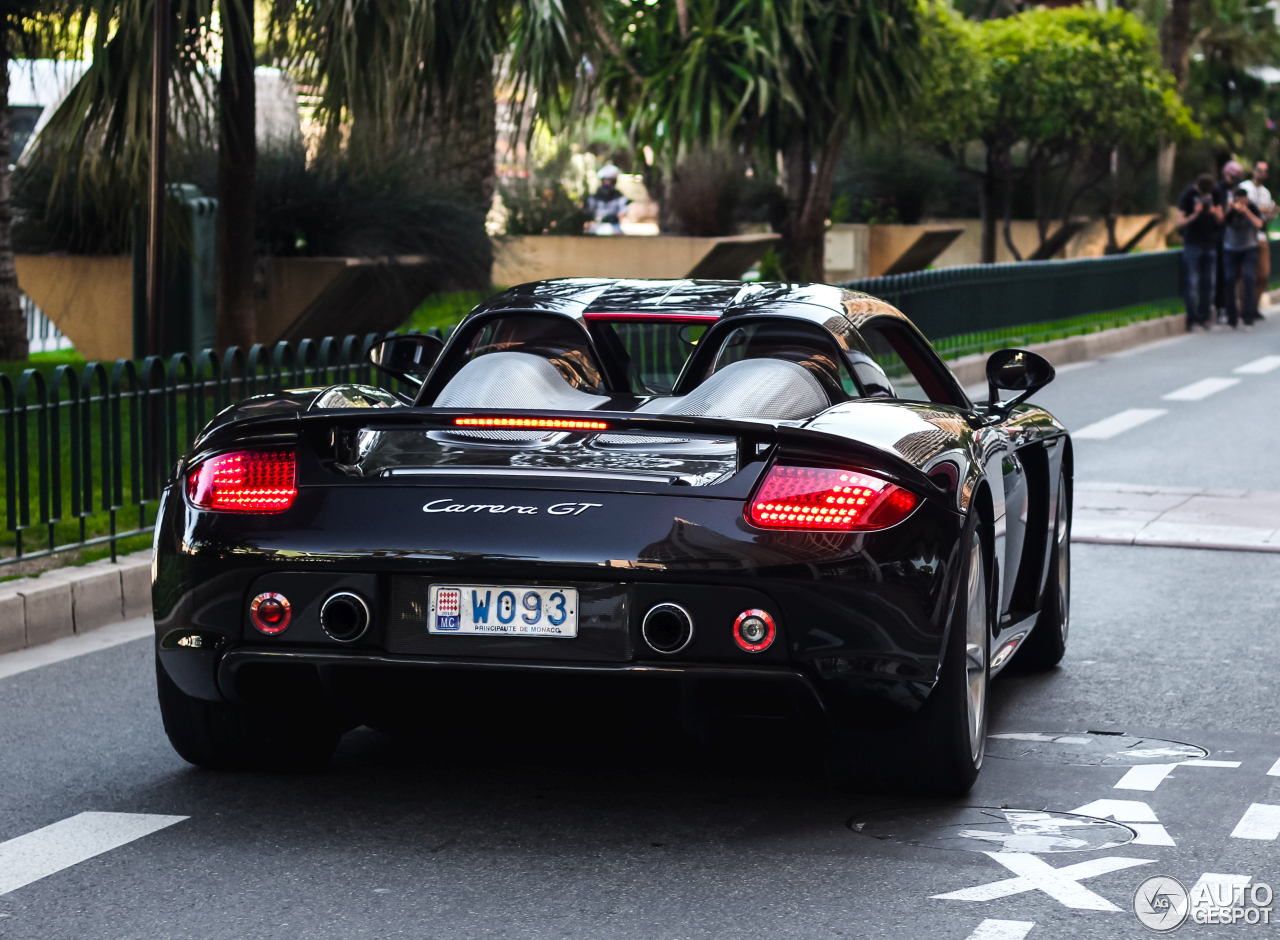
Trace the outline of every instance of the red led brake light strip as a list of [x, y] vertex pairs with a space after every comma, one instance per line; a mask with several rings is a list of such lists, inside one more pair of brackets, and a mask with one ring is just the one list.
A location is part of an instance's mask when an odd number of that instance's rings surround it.
[[519, 428], [539, 428], [573, 430], [608, 430], [607, 422], [576, 419], [496, 417], [459, 417], [454, 419], [455, 426], [468, 427]]

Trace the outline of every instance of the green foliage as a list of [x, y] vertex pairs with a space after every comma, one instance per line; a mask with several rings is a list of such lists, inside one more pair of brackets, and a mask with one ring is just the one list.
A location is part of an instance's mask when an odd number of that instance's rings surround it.
[[259, 253], [275, 257], [308, 256], [387, 257], [401, 255], [427, 255], [441, 262], [461, 286], [486, 286], [493, 254], [480, 211], [434, 189], [409, 157], [387, 158], [379, 166], [355, 165], [342, 155], [325, 156], [308, 165], [301, 147], [269, 151], [259, 157], [256, 190], [256, 239]]
[[901, 220], [896, 206], [889, 200], [883, 198], [877, 199], [863, 199], [861, 210], [864, 221], [871, 225], [891, 225], [900, 224]]
[[[591, 215], [583, 208], [583, 202], [570, 194], [565, 184], [574, 153], [567, 147], [561, 147], [555, 155], [545, 162], [532, 166], [525, 177], [509, 177], [499, 180], [499, 193], [507, 212], [506, 235], [581, 235]], [[590, 180], [583, 180], [583, 188], [590, 187]]]
[[838, 0], [780, 3], [770, 0], [688, 0], [689, 34], [681, 33], [676, 0], [621, 0], [615, 29], [623, 56], [605, 60], [601, 72], [605, 97], [619, 115], [624, 115], [637, 141], [673, 158], [693, 149], [735, 143], [772, 153], [802, 139], [821, 147], [835, 127], [872, 128], [892, 114], [913, 89], [917, 39], [914, 4], [905, 0]]
[[902, 134], [884, 134], [862, 141], [851, 141], [846, 145], [835, 175], [836, 202], [844, 201], [850, 211], [843, 221], [868, 222], [870, 214], [865, 207], [883, 200], [894, 208], [903, 223], [914, 224], [925, 218], [949, 218], [973, 216], [977, 214], [974, 188], [968, 174], [934, 150]]
[[764, 254], [758, 263], [759, 281], [786, 281], [787, 277], [780, 256], [771, 246]]
[[976, 23], [966, 21], [940, 4], [923, 10], [925, 69], [924, 88], [916, 113], [920, 135], [956, 155], [970, 141], [978, 140], [1004, 153], [1018, 141], [1028, 144], [1028, 164], [1083, 147], [1150, 147], [1161, 134], [1179, 142], [1195, 138], [1199, 132], [1160, 63], [1156, 38], [1135, 16], [1122, 10], [1102, 12], [1090, 7], [1033, 10], [1016, 16]]
[[1276, 130], [1270, 117], [1280, 112], [1280, 89], [1267, 85], [1248, 71], [1250, 66], [1274, 64], [1280, 54], [1280, 34], [1271, 9], [1241, 0], [1196, 0], [1192, 7], [1192, 33], [1199, 53], [1191, 58], [1185, 97], [1205, 135], [1205, 143], [1218, 155], [1236, 155], [1253, 159], [1275, 157]]
[[487, 291], [459, 291], [432, 295], [422, 302], [401, 327], [403, 331], [416, 330], [425, 334], [432, 328], [437, 328], [443, 332], [459, 323], [473, 308], [497, 292], [497, 288]]

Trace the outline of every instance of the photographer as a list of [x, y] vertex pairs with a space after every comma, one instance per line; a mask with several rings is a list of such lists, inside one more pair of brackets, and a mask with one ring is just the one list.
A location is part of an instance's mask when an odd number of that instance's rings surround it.
[[[1261, 211], [1249, 200], [1247, 190], [1242, 187], [1233, 190], [1231, 203], [1226, 212], [1223, 236], [1224, 269], [1226, 281], [1225, 304], [1229, 324], [1233, 329], [1238, 327], [1238, 321], [1242, 318], [1246, 330], [1252, 330], [1256, 312], [1256, 274], [1259, 255], [1258, 234], [1264, 225]], [[1243, 280], [1243, 317], [1239, 316], [1235, 286], [1238, 280]]]
[[1210, 174], [1202, 174], [1193, 186], [1189, 186], [1179, 197], [1179, 227], [1183, 229], [1183, 256], [1184, 290], [1188, 332], [1203, 331], [1208, 325], [1216, 278], [1218, 233], [1224, 217], [1222, 200], [1215, 191], [1214, 180]]

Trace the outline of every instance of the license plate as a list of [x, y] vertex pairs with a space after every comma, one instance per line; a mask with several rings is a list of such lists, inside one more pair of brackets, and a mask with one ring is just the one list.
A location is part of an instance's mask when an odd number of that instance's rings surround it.
[[428, 632], [434, 634], [576, 637], [578, 591], [573, 588], [487, 585], [433, 585], [430, 590], [429, 601]]

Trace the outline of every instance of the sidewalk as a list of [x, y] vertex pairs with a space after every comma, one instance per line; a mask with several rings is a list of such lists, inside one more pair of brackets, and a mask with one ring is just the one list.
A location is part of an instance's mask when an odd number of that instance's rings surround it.
[[1280, 492], [1082, 482], [1075, 485], [1071, 540], [1075, 542], [1268, 552], [1280, 552]]

